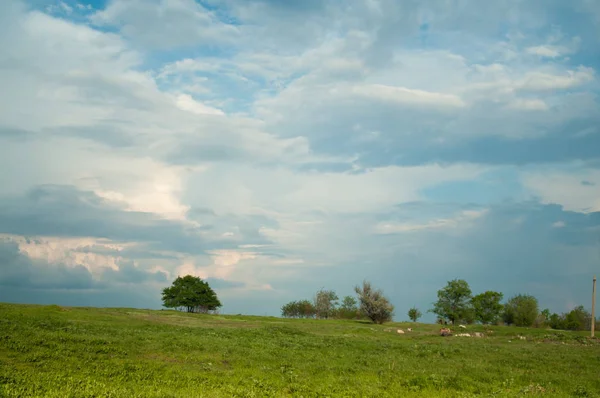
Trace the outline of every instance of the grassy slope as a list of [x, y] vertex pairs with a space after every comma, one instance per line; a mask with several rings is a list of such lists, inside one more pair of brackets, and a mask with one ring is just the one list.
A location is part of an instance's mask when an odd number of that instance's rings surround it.
[[[413, 333], [402, 335], [383, 331], [392, 325], [379, 326], [350, 321], [289, 320], [263, 317], [191, 315], [169, 311], [118, 309], [70, 308], [0, 304], [0, 397], [100, 397], [267, 397], [271, 396], [340, 397], [430, 396], [435, 397], [502, 396], [510, 397], [535, 394], [560, 397], [593, 396], [600, 390], [600, 345], [577, 333], [497, 327], [491, 337], [483, 339], [436, 336], [436, 325], [415, 324]], [[527, 336], [527, 340], [514, 339], [518, 333]], [[408, 327], [394, 323], [394, 327]]]

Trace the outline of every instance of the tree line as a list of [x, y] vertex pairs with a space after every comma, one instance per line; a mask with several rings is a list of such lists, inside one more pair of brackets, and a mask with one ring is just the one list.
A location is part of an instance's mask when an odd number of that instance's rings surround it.
[[[538, 301], [534, 296], [527, 294], [519, 294], [512, 297], [502, 304], [503, 293], [494, 291], [487, 291], [473, 296], [468, 283], [460, 278], [448, 282], [446, 286], [437, 292], [438, 299], [430, 311], [438, 316], [437, 322], [443, 324], [449, 323], [454, 325], [458, 322], [466, 324], [478, 323], [485, 324], [501, 324], [528, 327], [549, 327], [562, 330], [590, 330], [592, 318], [590, 313], [580, 305], [569, 312], [560, 314], [552, 313], [547, 309], [540, 311]], [[408, 314], [411, 319], [411, 309]]]
[[[549, 309], [539, 310], [538, 300], [534, 296], [526, 294], [515, 295], [502, 304], [504, 293], [493, 291], [487, 291], [474, 295], [468, 283], [462, 279], [453, 279], [437, 292], [437, 300], [428, 311], [437, 315], [437, 323], [444, 324], [502, 324], [526, 327], [547, 327], [563, 330], [589, 330], [592, 322], [591, 315], [583, 306], [579, 306], [566, 313], [551, 313]], [[356, 297], [346, 295], [341, 301], [333, 290], [320, 289], [311, 300], [304, 299], [287, 303], [281, 309], [282, 316], [293, 318], [344, 319], [366, 319], [379, 324], [391, 321], [394, 314], [394, 307], [381, 289], [374, 288], [370, 282], [364, 281], [361, 286], [355, 286]], [[217, 311], [222, 305], [214, 291], [207, 282], [197, 277], [188, 275], [175, 279], [171, 286], [163, 289], [162, 294], [163, 306], [189, 312], [209, 313]], [[417, 307], [412, 307], [406, 315], [415, 323], [423, 314]]]
[[283, 317], [294, 318], [341, 319], [368, 319], [375, 323], [384, 323], [392, 320], [394, 313], [394, 307], [383, 293], [382, 289], [377, 289], [372, 286], [370, 282], [364, 281], [361, 286], [357, 286], [353, 289], [358, 297], [345, 296], [340, 303], [339, 298], [333, 290], [320, 289], [314, 296], [312, 301], [305, 299], [297, 301], [292, 301], [282, 306], [281, 313]]
[[[563, 330], [588, 330], [591, 326], [591, 314], [581, 306], [562, 314], [552, 313], [547, 308], [540, 312], [538, 301], [534, 296], [527, 294], [516, 294], [503, 303], [504, 296], [501, 292], [487, 291], [474, 295], [468, 283], [462, 279], [453, 279], [437, 292], [437, 300], [428, 311], [437, 315], [437, 323], [442, 324], [501, 324], [525, 327], [547, 327]], [[282, 316], [291, 318], [344, 319], [369, 319], [376, 323], [384, 323], [392, 320], [395, 309], [380, 289], [374, 289], [370, 283], [365, 281], [361, 287], [354, 287], [357, 297], [345, 296], [340, 303], [338, 296], [333, 290], [320, 289], [311, 300], [304, 299], [287, 303], [281, 309]], [[414, 323], [423, 316], [422, 312], [417, 307], [411, 307], [406, 314]]]

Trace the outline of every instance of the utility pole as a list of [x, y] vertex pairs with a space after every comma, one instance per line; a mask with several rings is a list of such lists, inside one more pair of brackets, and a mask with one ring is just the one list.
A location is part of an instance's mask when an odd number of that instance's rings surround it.
[[592, 303], [591, 318], [591, 336], [593, 339], [595, 332], [595, 312], [596, 292], [596, 276], [594, 276], [593, 281]]

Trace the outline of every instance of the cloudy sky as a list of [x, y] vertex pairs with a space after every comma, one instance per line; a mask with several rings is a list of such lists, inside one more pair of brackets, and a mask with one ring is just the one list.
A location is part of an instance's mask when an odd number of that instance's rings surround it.
[[589, 306], [592, 275], [600, 270], [600, 2], [593, 0], [505, 0], [492, 3], [472, 0], [302, 0], [93, 0], [0, 0], [0, 301], [160, 308], [160, 290], [178, 275], [193, 274], [209, 280], [224, 304], [223, 312], [278, 315], [281, 305], [293, 299], [310, 298], [319, 287], [334, 289], [341, 297], [366, 278], [385, 291], [397, 308], [397, 319], [402, 320], [412, 305], [429, 310], [437, 292], [450, 278], [466, 278], [475, 293], [490, 289], [506, 294], [530, 293], [552, 311], [564, 311], [578, 304]]

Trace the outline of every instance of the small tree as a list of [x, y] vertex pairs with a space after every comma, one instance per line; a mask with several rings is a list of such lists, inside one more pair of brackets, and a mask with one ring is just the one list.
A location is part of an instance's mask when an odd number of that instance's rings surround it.
[[200, 312], [205, 313], [216, 310], [222, 306], [215, 293], [208, 283], [197, 277], [187, 275], [183, 277], [179, 276], [172, 284], [172, 286], [163, 289], [162, 296], [163, 306], [167, 308], [185, 309], [189, 312]]
[[338, 297], [334, 291], [322, 289], [316, 293], [314, 300], [314, 305], [316, 312], [316, 317], [327, 319], [331, 317], [335, 313]]
[[422, 314], [416, 307], [412, 307], [414, 308], [409, 309], [408, 313], [409, 319], [410, 319], [414, 322], [418, 322], [417, 321], [422, 315]]
[[309, 318], [314, 317], [315, 313], [315, 309], [313, 304], [307, 300], [301, 300], [299, 301], [293, 301], [286, 304], [281, 308], [282, 314], [283, 317], [294, 318]]
[[360, 311], [366, 317], [375, 323], [382, 324], [385, 322], [391, 321], [394, 313], [394, 307], [384, 295], [382, 290], [373, 288], [370, 283], [371, 282], [364, 281], [362, 287], [358, 286], [355, 287], [355, 291], [358, 296], [360, 304]]
[[345, 296], [337, 312], [338, 317], [344, 319], [356, 319], [359, 314], [359, 310], [357, 305], [357, 301], [354, 297], [350, 296]]
[[437, 292], [438, 300], [434, 305], [434, 308], [430, 311], [442, 318], [446, 319], [453, 324], [458, 321], [469, 321], [473, 319], [473, 313], [471, 305], [471, 290], [467, 282], [464, 280], [455, 279], [448, 282], [446, 287], [445, 287]]
[[572, 330], [589, 330], [591, 326], [591, 314], [585, 310], [582, 305], [576, 307], [568, 313], [564, 315], [565, 323], [565, 329]]
[[304, 318], [312, 318], [316, 315], [316, 310], [313, 304], [308, 300], [301, 300], [297, 302], [299, 317]]
[[483, 324], [491, 324], [496, 322], [502, 314], [503, 306], [501, 302], [503, 298], [503, 293], [491, 291], [487, 291], [473, 297], [471, 301], [474, 312], [475, 319]]
[[513, 297], [506, 303], [503, 317], [506, 324], [518, 326], [526, 326], [528, 327], [533, 325], [539, 313], [538, 302], [536, 298], [530, 295], [520, 294]]
[[298, 304], [295, 300], [284, 305], [281, 309], [281, 313], [283, 317], [292, 318], [298, 317], [299, 315], [299, 311]]

